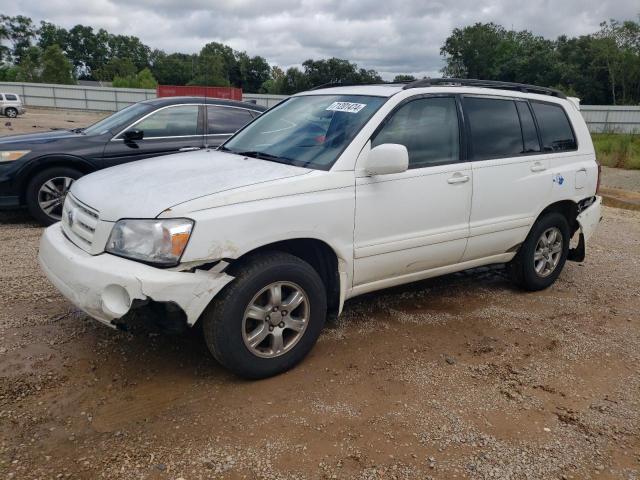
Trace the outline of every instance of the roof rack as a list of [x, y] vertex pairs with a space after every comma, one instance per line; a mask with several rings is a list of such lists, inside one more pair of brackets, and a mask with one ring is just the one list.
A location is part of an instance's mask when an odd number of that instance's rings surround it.
[[331, 82], [323, 84], [313, 87], [309, 89], [310, 91], [314, 90], [318, 90], [327, 88], [338, 87], [359, 86], [392, 85], [401, 85], [409, 83], [405, 81], [401, 82], [396, 82], [382, 81], [375, 83], [364, 83], [342, 82]]
[[484, 88], [489, 88], [520, 91], [522, 92], [548, 95], [564, 99], [567, 96], [562, 92], [556, 89], [551, 88], [519, 83], [498, 81], [471, 79], [449, 78], [438, 78], [434, 79], [426, 78], [407, 83], [402, 89], [420, 88], [434, 86], [470, 86]]

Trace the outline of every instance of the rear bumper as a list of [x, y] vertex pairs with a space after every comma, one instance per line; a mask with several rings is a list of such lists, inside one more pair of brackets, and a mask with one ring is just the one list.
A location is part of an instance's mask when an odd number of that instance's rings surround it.
[[602, 196], [596, 196], [594, 201], [576, 217], [580, 227], [580, 232], [584, 237], [585, 242], [589, 240], [597, 228], [602, 218], [601, 212], [602, 200]]
[[180, 272], [160, 269], [105, 253], [98, 255], [91, 255], [74, 245], [63, 233], [59, 222], [45, 230], [40, 243], [39, 262], [43, 271], [56, 288], [71, 302], [90, 316], [111, 327], [115, 327], [118, 319], [127, 314], [131, 309], [134, 300], [148, 300], [175, 304], [185, 312], [188, 325], [193, 325], [214, 296], [234, 278], [224, 273], [216, 273], [200, 270], [192, 272]]

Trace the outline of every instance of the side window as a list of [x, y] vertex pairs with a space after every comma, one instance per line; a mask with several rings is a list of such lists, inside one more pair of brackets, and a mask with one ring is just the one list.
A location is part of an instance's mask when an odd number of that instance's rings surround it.
[[17, 96], [12, 94], [5, 94], [5, 99], [9, 101], [17, 101]]
[[527, 102], [517, 100], [516, 105], [520, 119], [522, 130], [522, 134], [524, 145], [524, 153], [540, 152], [540, 146], [537, 131], [533, 117]]
[[143, 131], [145, 139], [160, 137], [193, 136], [200, 134], [198, 127], [198, 117], [199, 109], [198, 105], [180, 105], [159, 110], [137, 123], [134, 127]]
[[232, 134], [251, 121], [253, 117], [249, 111], [242, 108], [238, 108], [214, 106], [207, 106], [207, 114], [208, 134]]
[[463, 104], [468, 119], [471, 136], [472, 156], [473, 160], [482, 160], [515, 156], [523, 154], [523, 138], [518, 114], [514, 100], [471, 97], [466, 97]]
[[573, 150], [577, 149], [577, 144], [567, 116], [564, 110], [560, 105], [538, 102], [531, 102], [540, 130], [543, 147], [544, 152], [553, 152]]
[[414, 100], [404, 105], [394, 113], [372, 140], [372, 147], [386, 143], [393, 143], [405, 145], [409, 154], [409, 168], [418, 168], [460, 161], [459, 136], [459, 127], [456, 103], [454, 97], [432, 97]]

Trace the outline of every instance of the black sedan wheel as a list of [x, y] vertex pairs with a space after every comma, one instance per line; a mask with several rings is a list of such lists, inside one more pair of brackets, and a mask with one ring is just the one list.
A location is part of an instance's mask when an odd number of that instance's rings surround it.
[[73, 182], [82, 176], [82, 173], [74, 169], [63, 167], [57, 167], [45, 170], [34, 176], [27, 187], [26, 196], [27, 207], [32, 216], [41, 224], [47, 226], [61, 220], [62, 210], [65, 198]]

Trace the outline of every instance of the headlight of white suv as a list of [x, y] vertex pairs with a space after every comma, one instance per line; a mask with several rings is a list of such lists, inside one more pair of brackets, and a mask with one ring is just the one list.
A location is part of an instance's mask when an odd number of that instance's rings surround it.
[[106, 246], [106, 251], [115, 255], [162, 266], [173, 266], [178, 264], [190, 237], [194, 222], [189, 219], [179, 218], [177, 219], [125, 219], [117, 221], [113, 228]]

